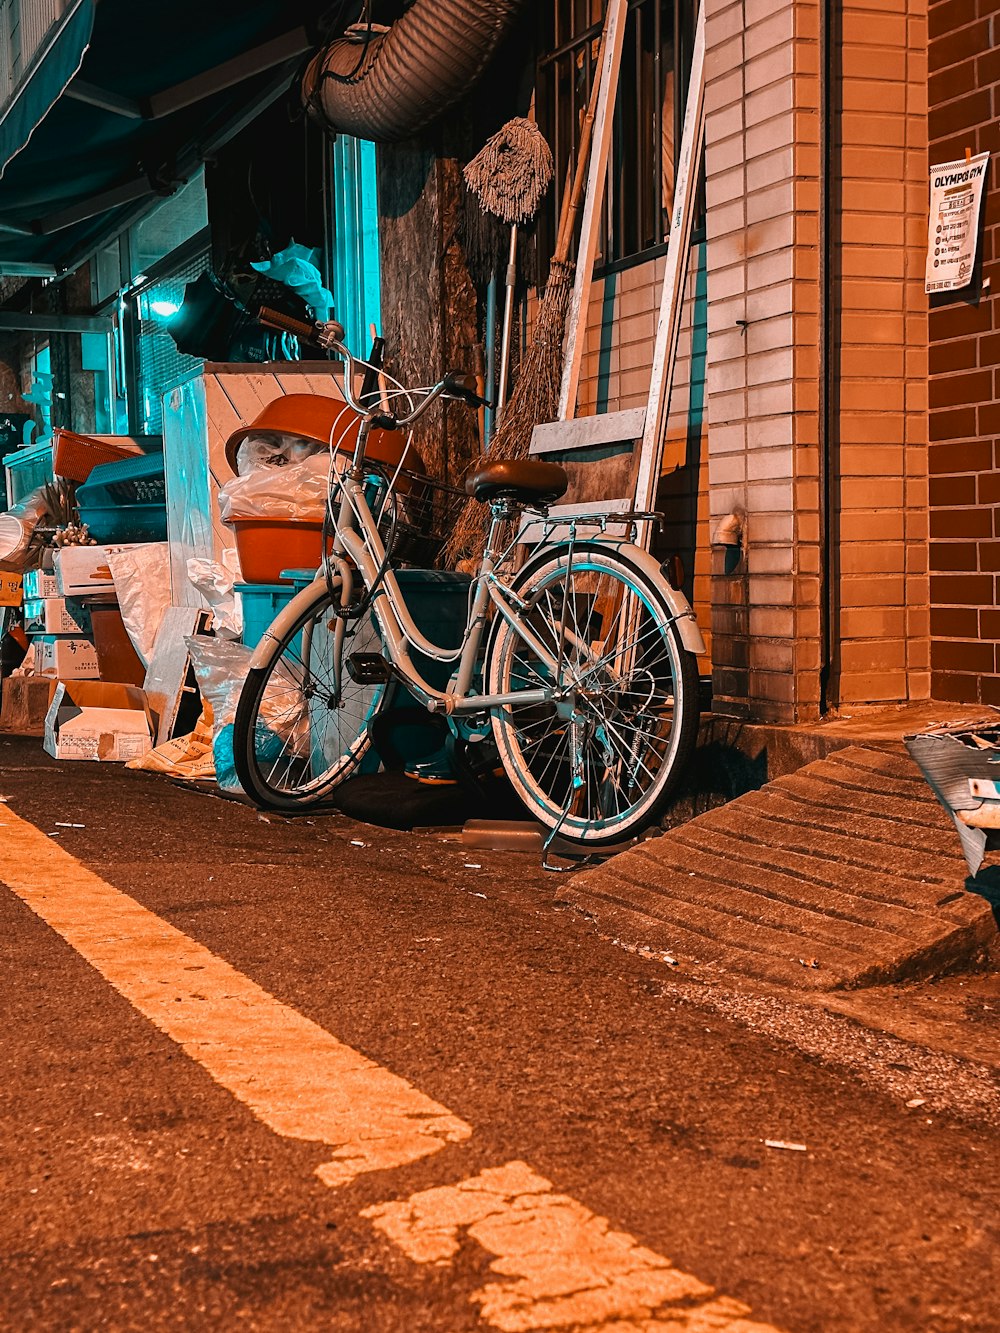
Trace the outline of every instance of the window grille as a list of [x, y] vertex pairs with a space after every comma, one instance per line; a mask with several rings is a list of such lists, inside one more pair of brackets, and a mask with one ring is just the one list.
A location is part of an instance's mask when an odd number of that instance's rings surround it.
[[[693, 40], [694, 0], [630, 0], [627, 19], [597, 262], [603, 268], [655, 252], [666, 244], [673, 198], [674, 175]], [[579, 133], [594, 78], [598, 77], [597, 60], [605, 0], [551, 0], [546, 9], [536, 83], [539, 124], [554, 150], [556, 187], [542, 235], [543, 253], [551, 252], [555, 220], [568, 173], [575, 163]]]
[[141, 412], [147, 433], [159, 434], [162, 430], [162, 394], [166, 388], [197, 368], [201, 364], [200, 359], [180, 353], [169, 333], [169, 320], [183, 302], [185, 285], [210, 267], [210, 252], [205, 250], [169, 276], [144, 289], [136, 298], [137, 332], [137, 379]]

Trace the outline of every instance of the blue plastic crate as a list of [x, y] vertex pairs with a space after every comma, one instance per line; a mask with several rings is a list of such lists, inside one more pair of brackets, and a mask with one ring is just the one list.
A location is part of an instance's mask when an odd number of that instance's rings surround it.
[[237, 583], [234, 590], [241, 595], [243, 611], [243, 642], [247, 647], [256, 648], [264, 633], [277, 615], [291, 600], [299, 589], [287, 583], [275, 584], [253, 584]]
[[167, 539], [167, 516], [163, 454], [155, 453], [100, 465], [93, 469], [87, 482], [78, 488], [77, 497], [81, 521], [87, 525], [92, 536], [100, 543], [162, 541]]
[[116, 504], [139, 505], [166, 504], [164, 458], [162, 453], [151, 453], [100, 465], [92, 470], [88, 480], [78, 488], [78, 499], [83, 503], [105, 506]]

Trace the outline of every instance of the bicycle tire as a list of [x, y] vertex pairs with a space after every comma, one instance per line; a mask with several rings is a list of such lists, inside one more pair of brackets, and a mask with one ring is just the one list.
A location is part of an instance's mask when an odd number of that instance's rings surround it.
[[288, 630], [273, 642], [272, 652], [263, 665], [249, 672], [236, 708], [233, 738], [235, 771], [245, 792], [260, 807], [291, 812], [314, 807], [357, 769], [372, 745], [368, 725], [385, 703], [389, 687], [386, 683], [358, 684], [346, 668], [351, 653], [379, 653], [381, 637], [369, 613], [345, 624], [339, 692], [333, 669], [334, 602], [324, 587]]
[[[558, 659], [562, 644], [561, 680], [577, 679], [572, 702], [512, 705], [493, 711], [493, 731], [507, 775], [529, 811], [568, 842], [593, 849], [633, 837], [654, 822], [673, 792], [696, 742], [699, 712], [697, 658], [682, 643], [666, 599], [647, 573], [618, 551], [594, 544], [575, 548], [571, 561], [559, 551], [528, 565], [513, 586], [526, 605], [527, 624]], [[495, 622], [487, 649], [485, 675], [488, 693], [504, 694], [553, 683], [553, 672], [504, 619]], [[564, 609], [574, 641], [560, 631]]]

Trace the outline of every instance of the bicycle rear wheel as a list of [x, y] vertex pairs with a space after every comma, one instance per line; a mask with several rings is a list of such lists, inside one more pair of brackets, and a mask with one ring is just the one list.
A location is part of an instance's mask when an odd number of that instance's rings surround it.
[[524, 572], [514, 589], [527, 604], [526, 622], [548, 654], [532, 649], [505, 620], [497, 621], [488, 647], [485, 672], [488, 693], [503, 694], [555, 685], [565, 691], [563, 699], [506, 706], [493, 715], [494, 734], [508, 776], [530, 812], [569, 841], [592, 848], [632, 837], [653, 822], [666, 803], [693, 748], [698, 727], [698, 683], [696, 658], [684, 648], [661, 591], [645, 572], [613, 548], [577, 547], [571, 560], [557, 552]]
[[336, 648], [337, 614], [329, 593], [324, 587], [288, 630], [274, 642], [266, 664], [250, 671], [238, 702], [234, 726], [234, 760], [236, 773], [246, 793], [259, 805], [272, 809], [294, 811], [318, 804], [356, 769], [371, 746], [368, 725], [385, 702], [388, 685], [357, 682], [351, 675], [349, 661], [354, 654], [378, 654], [382, 646], [379, 633], [369, 613], [355, 621], [345, 621], [343, 643], [338, 655]]

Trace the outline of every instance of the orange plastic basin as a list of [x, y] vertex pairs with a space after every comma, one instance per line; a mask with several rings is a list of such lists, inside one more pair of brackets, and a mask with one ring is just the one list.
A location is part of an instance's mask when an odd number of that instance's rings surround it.
[[[243, 581], [250, 583], [274, 584], [281, 581], [281, 571], [288, 569], [318, 569], [322, 555], [322, 522], [305, 522], [294, 520], [252, 518], [232, 520]], [[332, 535], [327, 546], [332, 546]]]

